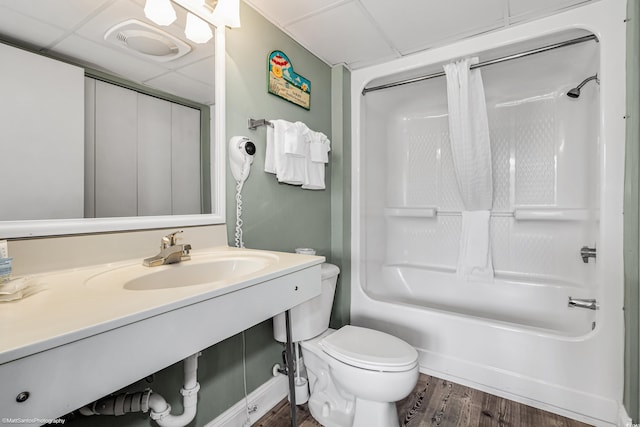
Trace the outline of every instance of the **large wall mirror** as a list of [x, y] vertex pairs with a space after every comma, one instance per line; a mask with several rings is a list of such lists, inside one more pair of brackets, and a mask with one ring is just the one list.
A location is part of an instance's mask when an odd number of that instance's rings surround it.
[[167, 25], [157, 25], [145, 15], [145, 0], [52, 0], [0, 0], [0, 63], [0, 136], [0, 176], [6, 187], [0, 207], [0, 239], [224, 223], [224, 27], [205, 24], [204, 33], [185, 35], [188, 12], [181, 1], [171, 3], [176, 14], [174, 21]]

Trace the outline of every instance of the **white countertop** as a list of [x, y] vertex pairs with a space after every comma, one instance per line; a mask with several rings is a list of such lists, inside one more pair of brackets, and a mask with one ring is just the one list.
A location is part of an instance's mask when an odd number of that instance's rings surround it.
[[257, 284], [268, 280], [286, 275], [324, 262], [324, 257], [279, 252], [232, 248], [227, 246], [192, 251], [192, 258], [253, 253], [273, 258], [274, 262], [262, 269], [233, 279], [198, 285], [152, 290], [129, 290], [114, 286], [95, 288], [86, 286], [87, 280], [103, 272], [126, 266], [140, 265], [141, 269], [179, 268], [180, 264], [157, 267], [142, 267], [142, 259], [133, 259], [121, 262], [58, 271], [30, 276], [44, 286], [44, 290], [21, 300], [0, 303], [0, 364], [5, 363], [154, 316]]

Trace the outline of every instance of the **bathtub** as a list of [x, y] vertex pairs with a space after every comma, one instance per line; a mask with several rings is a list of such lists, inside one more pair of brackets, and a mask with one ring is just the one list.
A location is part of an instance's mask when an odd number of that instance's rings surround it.
[[[606, 0], [354, 72], [352, 73], [353, 149], [351, 323], [398, 335], [419, 350], [421, 371], [599, 426], [617, 426], [623, 417], [623, 305], [622, 221], [624, 162], [624, 30], [617, 22], [624, 17], [624, 2]], [[578, 38], [594, 33], [599, 41], [587, 41], [482, 68], [490, 127], [494, 196], [490, 227], [494, 280], [463, 280], [456, 275], [462, 210], [449, 145], [445, 77], [363, 94], [363, 88], [441, 71], [444, 63], [466, 56], [479, 56], [482, 61]], [[597, 73], [600, 81], [586, 83], [579, 98], [569, 98], [566, 93], [586, 78]], [[569, 307], [569, 299], [596, 300], [597, 309]], [[596, 258], [582, 258], [582, 247], [595, 249]]]

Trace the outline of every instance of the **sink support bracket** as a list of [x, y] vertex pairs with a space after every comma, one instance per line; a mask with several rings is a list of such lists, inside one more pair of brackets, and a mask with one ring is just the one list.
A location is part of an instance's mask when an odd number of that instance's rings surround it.
[[292, 349], [291, 325], [290, 322], [290, 312], [288, 309], [285, 313], [286, 341], [286, 361], [288, 374], [290, 407], [291, 413], [291, 427], [297, 427], [297, 412], [295, 396], [294, 371]]

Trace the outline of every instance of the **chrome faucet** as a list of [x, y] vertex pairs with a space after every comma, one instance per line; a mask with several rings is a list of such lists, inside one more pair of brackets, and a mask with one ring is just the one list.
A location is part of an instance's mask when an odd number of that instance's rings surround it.
[[191, 245], [189, 244], [177, 244], [178, 239], [177, 234], [182, 233], [182, 229], [163, 237], [161, 240], [160, 254], [143, 260], [143, 265], [150, 267], [182, 262], [191, 259], [190, 255]]

